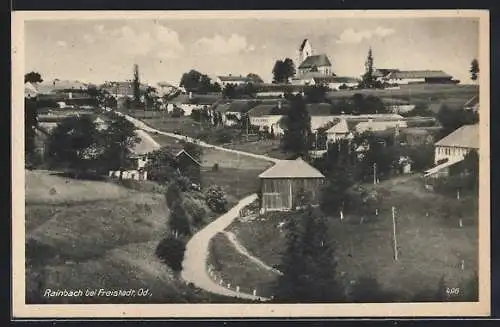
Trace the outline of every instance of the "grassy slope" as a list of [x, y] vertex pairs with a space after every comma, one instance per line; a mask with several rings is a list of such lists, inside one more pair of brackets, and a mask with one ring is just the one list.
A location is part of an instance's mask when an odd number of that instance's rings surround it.
[[222, 278], [224, 285], [231, 284], [231, 289], [236, 289], [236, 285], [240, 287], [240, 291], [252, 294], [253, 290], [256, 290], [258, 295], [268, 297], [272, 296], [272, 289], [276, 278], [276, 274], [265, 269], [252, 262], [248, 258], [237, 251], [224, 234], [219, 233], [210, 241], [210, 255], [208, 261], [215, 269], [218, 280]]
[[[228, 301], [228, 299], [193, 290], [175, 278], [169, 268], [161, 263], [154, 253], [157, 244], [164, 234], [168, 210], [162, 194], [146, 193], [127, 189], [111, 183], [71, 180], [51, 175], [46, 172], [33, 171], [26, 173], [27, 193], [26, 202], [27, 282], [27, 303], [47, 302], [52, 303], [137, 303], [141, 302], [154, 303]], [[152, 291], [152, 296], [145, 298], [138, 297], [132, 298], [60, 298], [44, 299], [40, 295], [46, 288], [57, 289], [91, 289], [96, 288], [115, 289], [146, 288]], [[54, 188], [59, 191], [50, 195], [49, 188]]]
[[[442, 203], [453, 205], [453, 199], [446, 199], [438, 195], [425, 192], [421, 184], [416, 180], [411, 180], [401, 184], [389, 181], [376, 186], [390, 191], [384, 199], [385, 206], [380, 208], [378, 220], [359, 224], [359, 217], [355, 213], [347, 214], [345, 220], [341, 222], [338, 217], [331, 217], [331, 237], [337, 241], [337, 254], [339, 258], [339, 270], [346, 272], [348, 277], [353, 279], [370, 272], [389, 290], [400, 292], [406, 299], [425, 288], [436, 288], [440, 277], [444, 274], [449, 287], [457, 287], [477, 269], [478, 234], [477, 223], [477, 214], [472, 210], [464, 220], [464, 228], [459, 228], [453, 218], [446, 220], [442, 217]], [[269, 265], [279, 265], [285, 246], [285, 232], [280, 231], [278, 224], [286, 219], [293, 218], [293, 214], [269, 214], [263, 219], [259, 219], [244, 223], [240, 222], [234, 223], [230, 228], [247, 249]], [[394, 263], [393, 256], [391, 205], [397, 206], [397, 230], [399, 250], [399, 261]], [[460, 261], [465, 259], [465, 268], [463, 272], [460, 268]]]
[[400, 89], [374, 90], [347, 90], [331, 92], [327, 93], [327, 97], [333, 99], [348, 98], [357, 93], [368, 95], [374, 95], [383, 98], [388, 98], [403, 99], [411, 102], [412, 103], [432, 101], [437, 101], [445, 99], [453, 101], [453, 99], [460, 100], [462, 105], [470, 98], [478, 93], [478, 86], [474, 85], [449, 85], [445, 84], [439, 85], [434, 85], [418, 84], [416, 85], [402, 85]]

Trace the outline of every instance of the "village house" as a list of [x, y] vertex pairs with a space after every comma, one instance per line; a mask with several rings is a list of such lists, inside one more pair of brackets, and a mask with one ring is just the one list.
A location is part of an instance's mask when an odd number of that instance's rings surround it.
[[200, 168], [202, 164], [186, 151], [182, 148], [175, 156], [180, 172], [187, 177], [188, 175], [192, 182], [199, 185], [201, 183]]
[[328, 103], [311, 103], [306, 105], [306, 109], [308, 112], [311, 119], [311, 132], [316, 133], [318, 129], [325, 126], [329, 123], [333, 122], [336, 118], [336, 116], [331, 114], [332, 105]]
[[478, 112], [479, 110], [479, 102], [480, 104], [479, 97], [479, 93], [471, 98], [464, 104], [463, 109], [465, 110], [469, 110], [474, 112]]
[[401, 85], [402, 84], [441, 84], [452, 83], [452, 76], [442, 71], [438, 70], [416, 70], [414, 71], [397, 71], [390, 73], [387, 77], [388, 83], [393, 84]]
[[475, 124], [473, 125], [464, 125], [438, 141], [435, 145], [435, 164], [436, 166], [426, 171], [425, 176], [435, 176], [446, 175], [449, 171], [450, 167], [463, 160], [468, 153], [473, 150], [479, 150], [479, 124]]
[[139, 142], [135, 144], [131, 150], [132, 154], [130, 158], [131, 160], [131, 164], [129, 169], [122, 171], [110, 171], [109, 174], [110, 177], [119, 178], [121, 173], [122, 179], [147, 180], [147, 176], [146, 165], [148, 160], [147, 155], [152, 152], [161, 148], [161, 146], [148, 134], [142, 130], [136, 130], [136, 134], [139, 139]]
[[299, 48], [299, 52], [298, 77], [304, 76], [310, 73], [314, 73], [318, 72], [322, 75], [327, 76], [332, 75], [332, 66], [330, 60], [326, 54], [313, 55], [313, 49], [309, 40], [308, 39], [304, 39]]
[[252, 81], [251, 79], [245, 76], [239, 75], [240, 76], [235, 76], [231, 74], [225, 76], [224, 75], [218, 76], [216, 77], [215, 82], [224, 87], [231, 84], [236, 86], [246, 84]]
[[215, 108], [215, 111], [220, 113], [222, 117], [222, 121], [224, 126], [233, 126], [237, 124], [247, 112], [258, 104], [256, 101], [239, 100], [235, 100], [230, 102], [218, 104]]
[[330, 76], [317, 76], [319, 77], [314, 77], [315, 85], [323, 85], [327, 87], [332, 90], [337, 91], [343, 88], [352, 89], [356, 88], [359, 83], [358, 79], [352, 77]]
[[369, 131], [383, 131], [389, 128], [403, 128], [407, 127], [407, 123], [404, 119], [398, 120], [389, 120], [377, 119], [369, 118], [368, 121], [364, 121], [357, 124], [355, 128], [357, 133], [361, 134], [361, 133]]
[[260, 183], [260, 203], [261, 213], [269, 211], [283, 211], [292, 210], [301, 205], [299, 197], [305, 196], [308, 204], [315, 205], [319, 205], [320, 188], [326, 178], [318, 170], [307, 163], [301, 158], [294, 160], [283, 160], [259, 175]]
[[335, 143], [341, 140], [351, 138], [353, 137], [353, 131], [355, 126], [358, 122], [347, 120], [343, 118], [336, 124], [326, 131], [327, 137], [327, 144], [331, 143]]
[[285, 112], [289, 109], [288, 104], [280, 100], [278, 100], [276, 104], [260, 104], [248, 111], [248, 115], [250, 120], [250, 124], [259, 128], [260, 131], [266, 131], [266, 130], [276, 136], [281, 136], [285, 133], [280, 123], [283, 117]]
[[395, 72], [399, 72], [399, 70], [397, 69], [375, 69], [373, 73], [373, 75], [377, 81], [381, 82], [382, 83], [388, 83], [389, 81], [388, 76], [390, 76], [390, 74]]
[[24, 94], [25, 98], [31, 99], [36, 97], [38, 93], [37, 89], [32, 83], [28, 82], [27, 81], [24, 85]]

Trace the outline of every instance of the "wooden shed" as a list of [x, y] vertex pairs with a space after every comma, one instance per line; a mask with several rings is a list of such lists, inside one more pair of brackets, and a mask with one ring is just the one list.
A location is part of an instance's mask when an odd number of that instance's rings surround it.
[[304, 194], [308, 202], [313, 205], [319, 204], [319, 197], [320, 187], [324, 182], [325, 176], [316, 169], [307, 163], [301, 158], [294, 160], [283, 160], [259, 175], [260, 180], [261, 204], [260, 202], [261, 212], [272, 211], [284, 211], [294, 209], [302, 203], [300, 199]]

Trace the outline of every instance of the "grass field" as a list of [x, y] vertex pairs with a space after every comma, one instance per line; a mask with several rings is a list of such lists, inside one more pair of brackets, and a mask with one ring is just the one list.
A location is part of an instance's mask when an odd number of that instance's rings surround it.
[[272, 140], [265, 140], [250, 142], [235, 142], [230, 144], [224, 145], [224, 147], [237, 150], [244, 151], [257, 154], [271, 156], [269, 157], [280, 159], [289, 159], [291, 155], [283, 151], [280, 147], [280, 139], [274, 139]]
[[[198, 302], [235, 302], [235, 300], [212, 295], [188, 286], [176, 278], [170, 269], [155, 256], [156, 246], [164, 236], [168, 213], [163, 194], [140, 192], [111, 183], [74, 180], [52, 175], [46, 171], [26, 171], [26, 275], [27, 303], [175, 303]], [[42, 296], [46, 289], [58, 290], [97, 289], [101, 288], [108, 290], [119, 289], [149, 289], [151, 295], [144, 297], [99, 297], [47, 298]]]
[[464, 100], [462, 104], [473, 96], [478, 94], [478, 85], [464, 85], [442, 84], [414, 84], [412, 85], [401, 85], [399, 89], [391, 89], [355, 90], [346, 90], [331, 92], [327, 93], [327, 98], [333, 99], [348, 98], [357, 93], [368, 95], [373, 95], [382, 98], [393, 98], [406, 100], [412, 103], [428, 101], [460, 99], [460, 101]]
[[[444, 218], [443, 205], [452, 206], [454, 200], [425, 190], [419, 179], [414, 177], [403, 180], [391, 180], [375, 186], [385, 191], [384, 204], [379, 209], [379, 215], [360, 224], [360, 217], [355, 213], [346, 213], [344, 221], [340, 221], [339, 217], [331, 217], [330, 232], [337, 245], [336, 253], [339, 259], [338, 269], [351, 279], [355, 279], [369, 273], [376, 277], [385, 289], [400, 294], [401, 301], [406, 301], [426, 288], [435, 289], [440, 278], [444, 275], [448, 287], [458, 287], [477, 270], [478, 247], [477, 206], [472, 198], [463, 200], [471, 202], [471, 208], [464, 219], [464, 225], [461, 229], [454, 217]], [[280, 222], [293, 218], [293, 213], [274, 213], [246, 222], [236, 222], [228, 228], [235, 233], [240, 241], [248, 250], [267, 264], [278, 268], [285, 248], [285, 232], [279, 228]], [[392, 219], [390, 207], [394, 205], [397, 211], [397, 234], [399, 259], [396, 263], [393, 258]], [[461, 269], [461, 260], [464, 260], [464, 270]]]
[[276, 280], [277, 275], [261, 267], [254, 263], [245, 256], [237, 251], [224, 234], [220, 233], [213, 237], [210, 242], [208, 263], [214, 267], [218, 280], [223, 279], [224, 285], [231, 284], [231, 288], [235, 290], [238, 285], [241, 292], [252, 294], [254, 289], [259, 296], [269, 297], [273, 295], [273, 286]]

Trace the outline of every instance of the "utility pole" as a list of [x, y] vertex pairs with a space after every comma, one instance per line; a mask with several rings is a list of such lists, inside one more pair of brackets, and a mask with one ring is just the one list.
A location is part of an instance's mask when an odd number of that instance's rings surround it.
[[377, 182], [377, 174], [376, 167], [376, 163], [374, 163], [373, 166], [373, 184], [375, 185]]
[[395, 208], [396, 207], [392, 206], [392, 212], [393, 230], [393, 236], [394, 254], [394, 260], [397, 261], [398, 261], [398, 250], [397, 246], [396, 229], [396, 223], [395, 212]]

